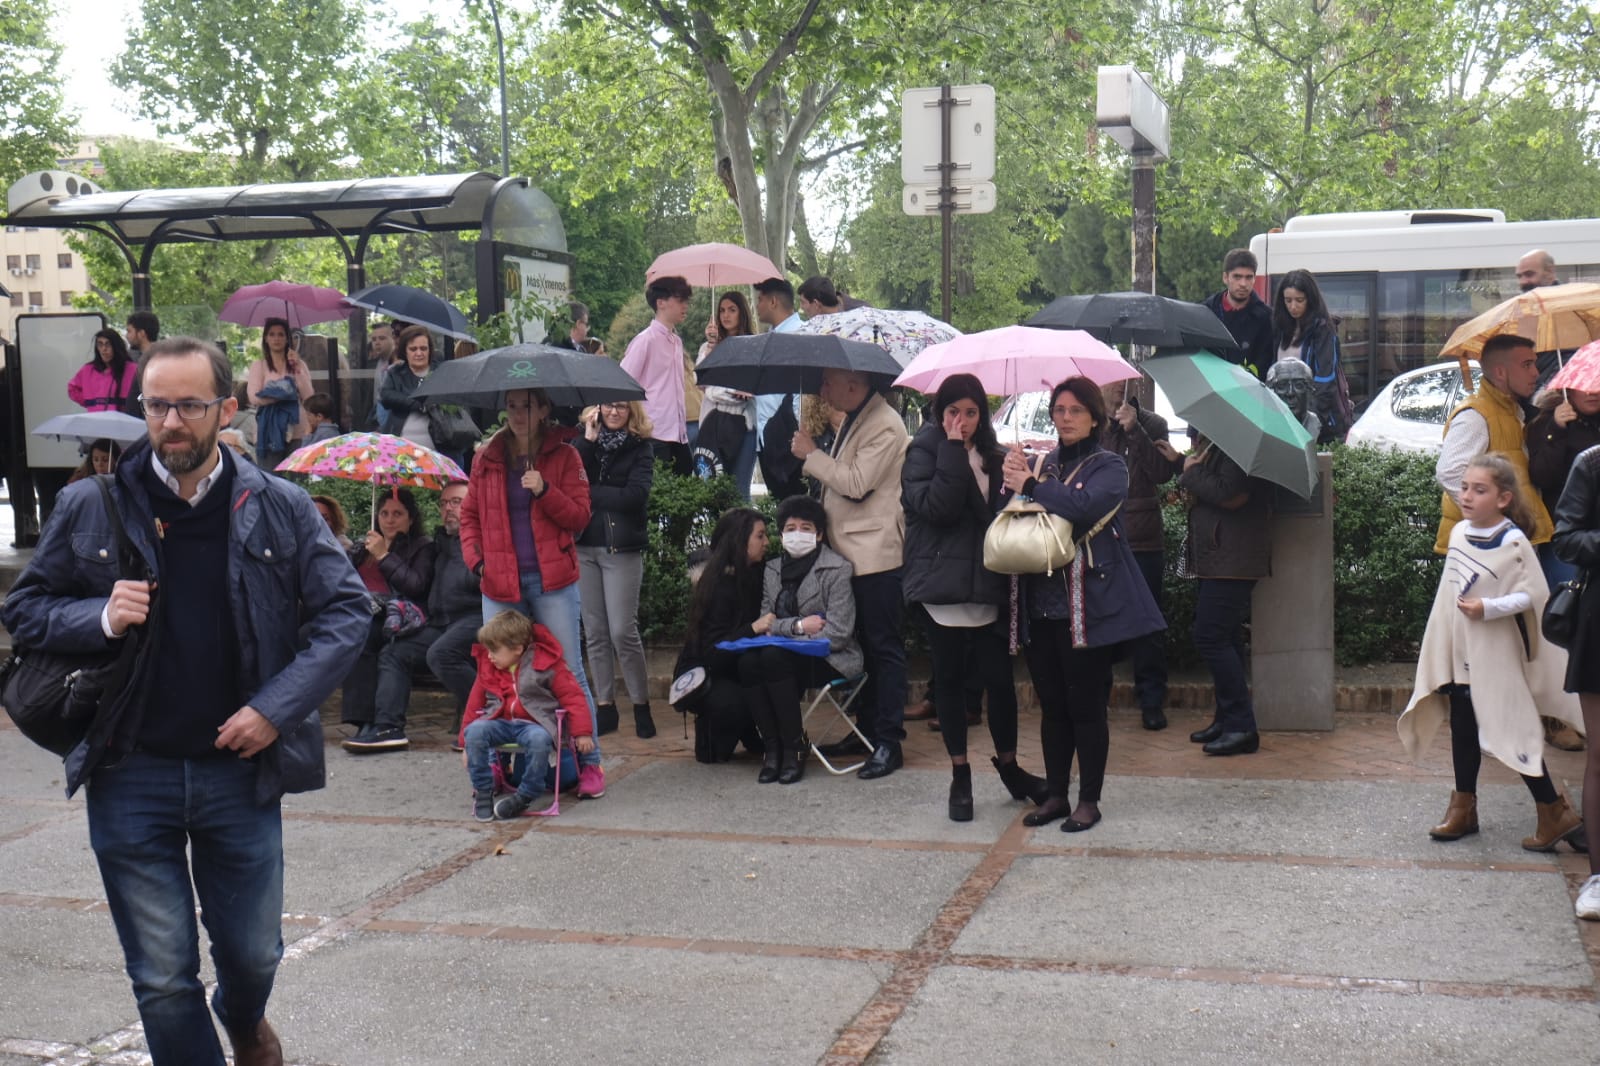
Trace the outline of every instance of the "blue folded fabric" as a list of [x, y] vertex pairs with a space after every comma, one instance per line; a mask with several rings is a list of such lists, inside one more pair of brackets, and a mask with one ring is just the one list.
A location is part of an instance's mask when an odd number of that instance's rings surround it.
[[764, 635], [731, 641], [719, 642], [714, 646], [718, 649], [737, 652], [767, 646], [778, 647], [801, 654], [821, 658], [827, 657], [831, 652], [830, 642], [825, 638], [801, 638], [770, 635]]

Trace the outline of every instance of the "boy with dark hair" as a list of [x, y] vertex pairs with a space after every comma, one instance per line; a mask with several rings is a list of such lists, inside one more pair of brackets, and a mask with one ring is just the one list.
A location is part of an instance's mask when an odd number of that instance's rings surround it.
[[340, 434], [340, 427], [333, 420], [334, 409], [330, 398], [326, 393], [317, 392], [306, 399], [304, 406], [311, 432], [302, 444], [310, 444], [334, 438]]
[[[471, 649], [479, 671], [468, 702], [459, 739], [465, 750], [465, 761], [474, 792], [474, 816], [478, 821], [509, 820], [520, 817], [540, 798], [560, 730], [556, 716], [558, 707], [567, 713], [565, 728], [581, 756], [592, 753], [595, 747], [587, 697], [564, 660], [561, 646], [549, 630], [516, 611], [504, 611], [489, 619], [478, 631], [479, 644]], [[517, 744], [526, 755], [527, 765], [516, 792], [495, 802], [491, 753], [502, 744]]]
[[643, 406], [653, 425], [653, 449], [657, 460], [667, 460], [678, 474], [687, 476], [693, 473], [687, 430], [684, 345], [675, 328], [686, 319], [692, 289], [682, 276], [667, 276], [654, 279], [646, 286], [645, 297], [655, 317], [630, 343], [621, 362], [622, 369], [632, 376], [646, 392]]
[[1219, 348], [1217, 354], [1243, 366], [1259, 379], [1275, 359], [1271, 308], [1253, 291], [1258, 267], [1256, 257], [1246, 248], [1236, 248], [1227, 253], [1224, 262], [1224, 289], [1206, 300], [1205, 304], [1222, 322], [1237, 343], [1236, 347], [1224, 350]]

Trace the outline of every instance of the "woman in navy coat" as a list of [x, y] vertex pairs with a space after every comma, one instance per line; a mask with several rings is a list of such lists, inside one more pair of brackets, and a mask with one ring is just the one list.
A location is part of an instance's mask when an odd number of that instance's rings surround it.
[[[1128, 471], [1122, 458], [1098, 445], [1108, 415], [1099, 385], [1084, 377], [1073, 377], [1054, 387], [1050, 412], [1060, 440], [1035, 478], [1019, 447], [1012, 448], [1003, 465], [1006, 487], [1036, 500], [1050, 512], [1071, 521], [1078, 546], [1075, 560], [1061, 571], [1022, 577], [1017, 615], [1028, 664], [1041, 706], [1041, 733], [1050, 797], [1023, 820], [1030, 827], [1047, 824], [1069, 814], [1062, 831], [1079, 832], [1097, 825], [1109, 744], [1107, 713], [1114, 662], [1123, 643], [1166, 628], [1127, 544], [1119, 511], [1128, 493]], [[1067, 798], [1073, 755], [1077, 755], [1080, 775], [1079, 802], [1074, 809]]]

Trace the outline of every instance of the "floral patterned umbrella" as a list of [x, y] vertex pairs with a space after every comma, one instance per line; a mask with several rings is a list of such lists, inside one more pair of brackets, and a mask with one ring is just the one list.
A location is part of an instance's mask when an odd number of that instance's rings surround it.
[[921, 311], [876, 308], [865, 306], [850, 310], [815, 316], [801, 325], [798, 332], [839, 336], [843, 339], [878, 345], [888, 351], [904, 369], [921, 350], [932, 345], [947, 342], [963, 335], [956, 328]]
[[373, 505], [376, 510], [377, 485], [440, 489], [450, 482], [467, 480], [467, 476], [453, 460], [433, 450], [398, 436], [357, 431], [302, 447], [290, 455], [275, 468], [280, 472], [367, 482], [373, 485]]

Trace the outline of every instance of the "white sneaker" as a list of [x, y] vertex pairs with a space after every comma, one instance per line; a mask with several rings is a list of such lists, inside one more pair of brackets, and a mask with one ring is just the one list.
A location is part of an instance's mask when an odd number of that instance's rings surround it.
[[1575, 905], [1575, 913], [1578, 918], [1594, 921], [1600, 921], [1600, 875], [1593, 875], [1587, 879], [1581, 889]]

